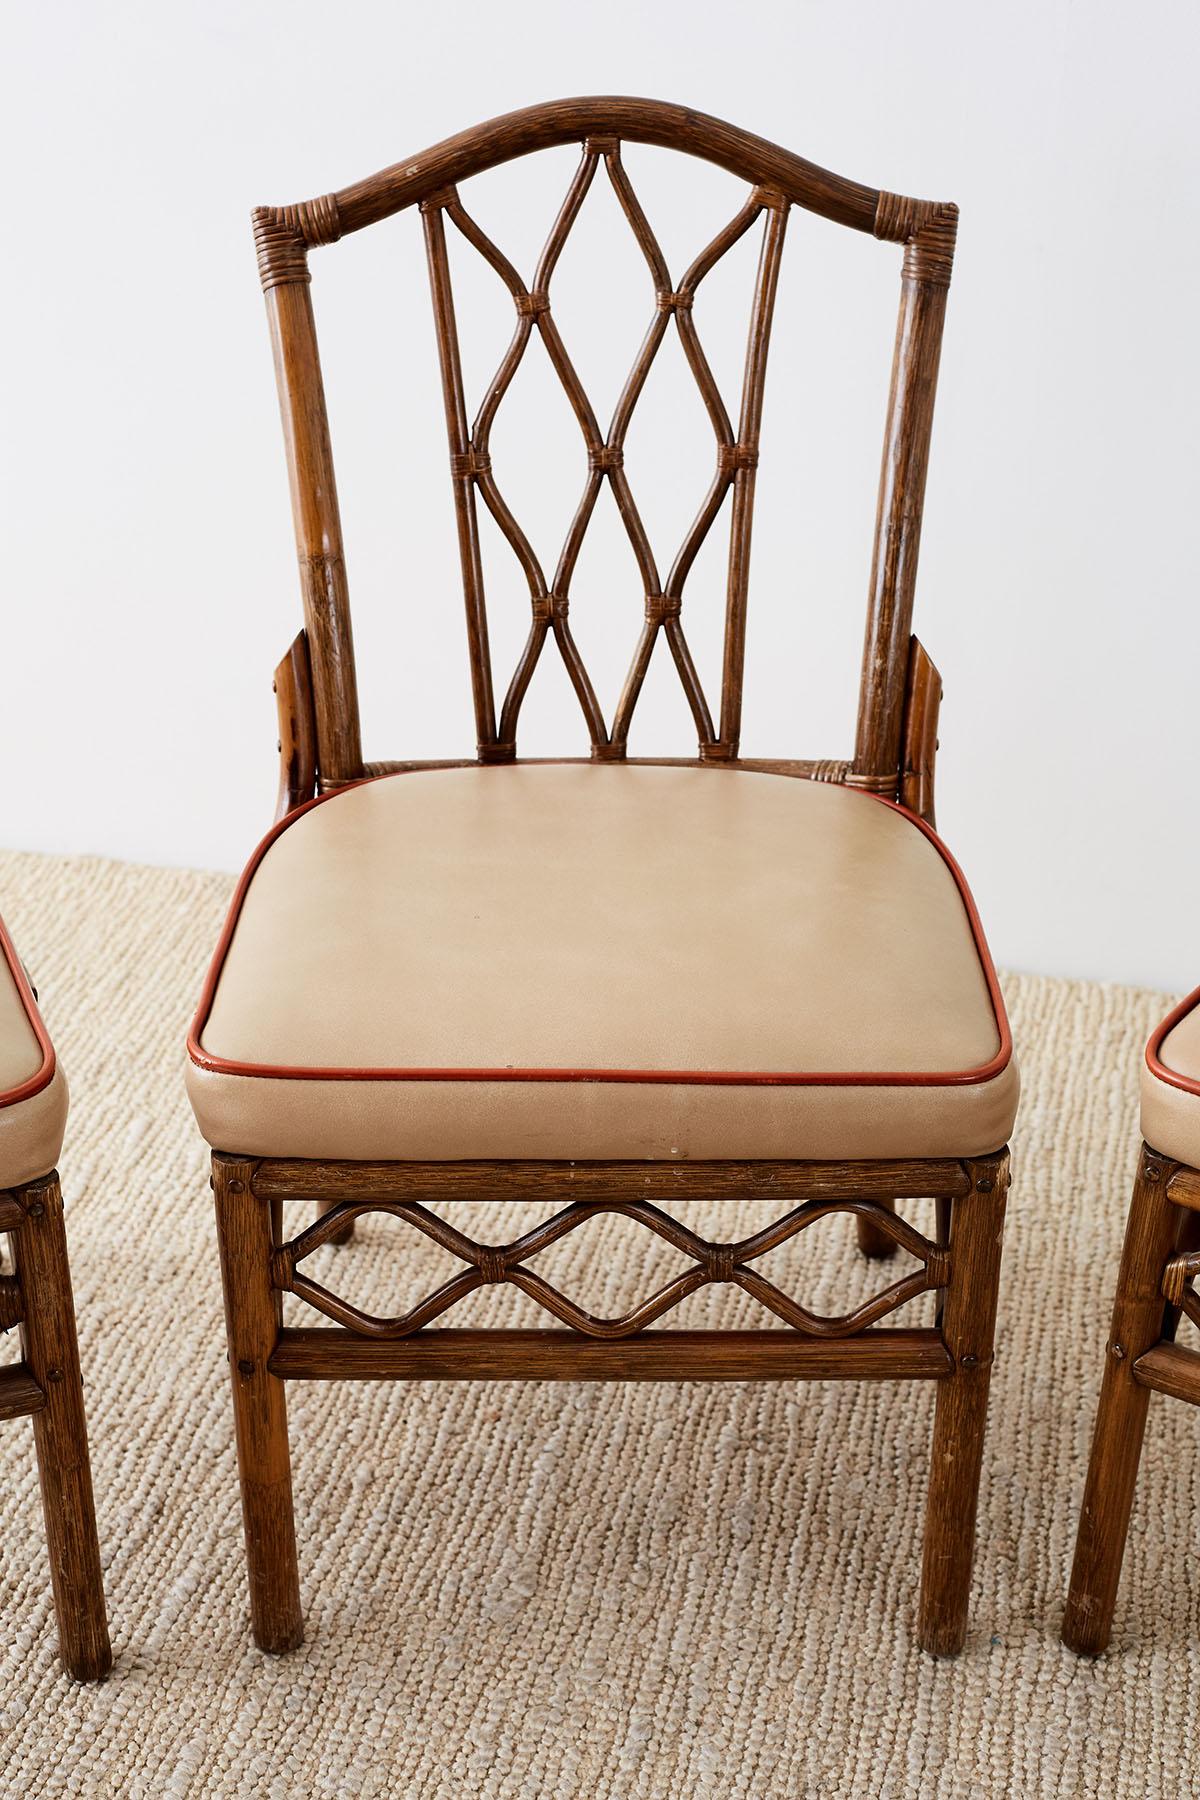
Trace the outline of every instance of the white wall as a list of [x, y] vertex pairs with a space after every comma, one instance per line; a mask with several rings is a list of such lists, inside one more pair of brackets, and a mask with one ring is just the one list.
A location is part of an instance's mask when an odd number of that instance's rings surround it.
[[[269, 351], [248, 233], [248, 208], [326, 192], [495, 112], [561, 94], [614, 91], [679, 99], [744, 124], [868, 184], [960, 202], [963, 213], [929, 489], [917, 625], [945, 676], [939, 820], [974, 884], [999, 960], [1010, 966], [1187, 987], [1199, 977], [1196, 687], [1200, 634], [1194, 522], [1200, 483], [1197, 16], [1191, 5], [1021, 0], [997, 10], [955, 0], [773, 3], [441, 4], [114, 0], [27, 4], [3, 9], [3, 504], [5, 844], [235, 868], [268, 821], [275, 776], [270, 670], [299, 623], [293, 552]], [[767, 404], [751, 613], [747, 753], [848, 753], [899, 253], [800, 216], [791, 222]], [[417, 221], [407, 216], [314, 258], [358, 631], [370, 755], [459, 753], [472, 743], [449, 488]], [[579, 265], [564, 259], [559, 300], [573, 334], [604, 326], [581, 365], [602, 398], [638, 341], [645, 287], [604, 195], [590, 227], [614, 291], [588, 299]], [[649, 392], [637, 460], [651, 522], [671, 536], [712, 459], [693, 397], [669, 378]], [[580, 451], [557, 406], [537, 443], [515, 421], [540, 390], [534, 377], [495, 439], [506, 486], [553, 540], [578, 483]], [[737, 200], [737, 184], [700, 166], [629, 154], [676, 265]], [[580, 573], [575, 618], [606, 684], [616, 680], [636, 632], [641, 596], [615, 539]], [[478, 211], [524, 262], [570, 171], [569, 150], [479, 182]], [[511, 324], [507, 300], [464, 265], [464, 324], [485, 343], [466, 358], [476, 386]], [[582, 745], [571, 697], [547, 669], [530, 694], [529, 751]], [[689, 732], [662, 663], [635, 748], [686, 748]], [[717, 561], [698, 584], [693, 629], [711, 671]], [[495, 588], [504, 658], [526, 610], [507, 570]], [[734, 269], [700, 320], [718, 338], [737, 320]], [[688, 421], [678, 465], [653, 453], [674, 413]], [[736, 372], [732, 339], [715, 361]]]

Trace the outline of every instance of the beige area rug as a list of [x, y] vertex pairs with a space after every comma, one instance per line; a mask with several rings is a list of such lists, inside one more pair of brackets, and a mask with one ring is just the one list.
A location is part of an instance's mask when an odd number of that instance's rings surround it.
[[[849, 1385], [296, 1387], [290, 1407], [308, 1642], [293, 1658], [273, 1662], [250, 1647], [216, 1258], [203, 1152], [183, 1095], [181, 1042], [231, 885], [227, 877], [9, 854], [0, 857], [0, 905], [37, 980], [75, 1095], [63, 1165], [116, 1663], [107, 1686], [78, 1689], [59, 1675], [29, 1429], [14, 1422], [0, 1436], [0, 1786], [3, 1795], [211, 1796], [751, 1797], [1177, 1796], [1198, 1791], [1194, 1725], [1200, 1708], [1197, 1415], [1156, 1401], [1112, 1652], [1096, 1665], [1076, 1661], [1056, 1639], [1135, 1146], [1137, 1057], [1163, 998], [1125, 989], [1020, 977], [1007, 983], [1025, 1072], [969, 1645], [957, 1664], [933, 1664], [911, 1644], [932, 1396], [930, 1388]], [[623, 1222], [600, 1222], [550, 1252], [546, 1273], [605, 1307], [644, 1290], [669, 1253]], [[322, 1252], [344, 1291], [394, 1306], [442, 1271], [441, 1254], [391, 1221], [373, 1220], [353, 1250]], [[844, 1220], [831, 1220], [771, 1259], [782, 1285], [831, 1308], [868, 1289]], [[710, 1290], [675, 1320], [731, 1318], [739, 1305]], [[523, 1296], [490, 1292], [487, 1310], [529, 1323]], [[490, 1208], [490, 1230], [508, 1236], [520, 1220]], [[759, 1217], [745, 1205], [727, 1234]]]

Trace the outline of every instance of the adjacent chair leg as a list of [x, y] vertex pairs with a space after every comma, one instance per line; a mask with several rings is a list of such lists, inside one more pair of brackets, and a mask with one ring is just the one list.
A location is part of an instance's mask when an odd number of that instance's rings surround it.
[[32, 1416], [62, 1662], [68, 1674], [78, 1680], [103, 1679], [112, 1665], [95, 1516], [74, 1310], [59, 1180], [56, 1172], [15, 1192], [26, 1216], [11, 1238], [22, 1306], [21, 1341], [24, 1360], [45, 1396], [45, 1405]]
[[1098, 1655], [1108, 1645], [1151, 1392], [1134, 1379], [1133, 1365], [1162, 1335], [1166, 1309], [1161, 1286], [1165, 1265], [1174, 1251], [1182, 1212], [1166, 1198], [1166, 1184], [1175, 1166], [1144, 1147], [1134, 1188], [1116, 1294], [1099, 1405], [1079, 1525], [1069, 1595], [1062, 1628], [1063, 1642], [1080, 1654]]
[[221, 1260], [254, 1639], [264, 1651], [280, 1654], [298, 1647], [303, 1640], [284, 1383], [266, 1367], [281, 1325], [281, 1296], [271, 1283], [272, 1219], [270, 1203], [253, 1195], [253, 1163], [214, 1153], [213, 1180]]
[[977, 1506], [993, 1348], [1008, 1175], [1008, 1153], [965, 1164], [972, 1177], [971, 1192], [953, 1200], [950, 1235], [950, 1280], [943, 1300], [942, 1333], [955, 1365], [953, 1374], [938, 1382], [929, 1484], [917, 1637], [923, 1649], [937, 1656], [957, 1655], [965, 1641]]
[[[876, 1260], [887, 1260], [894, 1256], [897, 1246], [894, 1240], [884, 1233], [873, 1219], [860, 1215], [856, 1219], [856, 1230], [859, 1250], [868, 1258]], [[877, 1202], [889, 1211], [895, 1212], [895, 1200], [882, 1199]]]

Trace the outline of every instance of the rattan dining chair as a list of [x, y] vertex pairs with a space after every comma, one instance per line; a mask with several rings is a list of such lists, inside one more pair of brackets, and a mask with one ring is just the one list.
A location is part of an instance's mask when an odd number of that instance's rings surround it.
[[0, 1365], [0, 1419], [32, 1418], [62, 1663], [68, 1674], [82, 1681], [102, 1678], [112, 1666], [96, 1527], [73, 1300], [57, 1163], [61, 1149], [68, 1105], [66, 1084], [29, 983], [4, 926], [0, 922], [0, 1233], [7, 1234], [13, 1271], [0, 1274], [0, 1331], [19, 1327], [20, 1359]]
[[1109, 1644], [1151, 1393], [1200, 1404], [1200, 1347], [1175, 1341], [1183, 1317], [1200, 1330], [1200, 1299], [1193, 1284], [1200, 1271], [1200, 989], [1195, 990], [1161, 1022], [1148, 1043], [1141, 1074], [1141, 1148], [1122, 1255], [1063, 1630], [1063, 1641], [1080, 1653], [1099, 1655]]
[[[303, 1638], [284, 1397], [288, 1381], [329, 1379], [931, 1379], [937, 1391], [918, 1635], [927, 1650], [953, 1655], [964, 1641], [1017, 1077], [1004, 1010], [976, 914], [961, 875], [932, 828], [938, 677], [910, 627], [933, 402], [957, 211], [865, 188], [721, 122], [670, 104], [605, 97], [539, 105], [478, 127], [333, 196], [255, 213], [255, 236], [274, 344], [297, 534], [306, 628], [278, 668], [282, 814], [242, 876], [189, 1039], [189, 1095], [213, 1160], [254, 1633], [262, 1648], [285, 1652]], [[763, 761], [739, 756], [750, 539], [766, 361], [785, 231], [795, 208], [904, 247], [855, 754], [850, 761]], [[422, 214], [449, 441], [477, 735], [474, 759], [451, 765], [363, 762], [339, 513], [309, 286], [308, 251], [410, 208]], [[550, 288], [564, 242], [594, 181], [610, 181], [647, 267], [649, 327], [606, 433], [599, 424], [556, 323]], [[492, 423], [534, 333], [539, 334], [579, 423], [581, 499], [552, 579], [512, 512], [490, 453]], [[623, 465], [626, 432], [652, 360], [674, 328], [713, 426], [712, 482], [664, 580]], [[607, 482], [638, 564], [644, 618], [623, 692], [606, 715], [572, 634], [568, 597], [582, 538]], [[370, 1316], [306, 1272], [306, 1260], [366, 1213], [390, 1214], [451, 1252], [462, 1271], [399, 1317]], [[683, 1252], [687, 1270], [621, 1317], [594, 1317], [531, 1266], [540, 1251], [607, 1211], [618, 1213]], [[674, 149], [719, 165], [750, 185], [744, 205], [678, 278], [670, 272], [622, 159], [624, 142]], [[917, 1267], [844, 1316], [821, 1316], [769, 1280], [759, 1260], [818, 1220], [852, 1214], [867, 1253], [910, 1252]], [[528, 283], [466, 210], [458, 184], [510, 158], [574, 143], [579, 159], [537, 268]], [[516, 310], [515, 336], [469, 427], [446, 244], [452, 230], [482, 255]], [[701, 286], [720, 256], [751, 230], [761, 240], [737, 426], [726, 411], [697, 329]], [[701, 541], [728, 504], [730, 540], [720, 712], [713, 716], [683, 628], [683, 588]], [[483, 501], [529, 584], [529, 638], [496, 712], [477, 518]], [[583, 754], [554, 763], [516, 759], [518, 713], [535, 668], [551, 641], [572, 681], [588, 732]], [[661, 636], [696, 724], [696, 755], [648, 762], [627, 754], [631, 719]], [[559, 1210], [509, 1243], [482, 1243], [450, 1226], [437, 1207], [456, 1199], [547, 1201]], [[761, 1329], [651, 1329], [691, 1292], [730, 1282], [764, 1309]], [[558, 1322], [545, 1329], [436, 1325], [465, 1295], [496, 1282], [512, 1285]], [[777, 1222], [735, 1243], [703, 1240], [678, 1216], [692, 1200], [771, 1199]], [[880, 1328], [886, 1314], [936, 1290], [937, 1323]], [[933, 1238], [896, 1214], [897, 1199], [937, 1199]], [[295, 1295], [332, 1324], [283, 1326], [283, 1295]], [[285, 1208], [316, 1200], [316, 1223], [285, 1232]]]

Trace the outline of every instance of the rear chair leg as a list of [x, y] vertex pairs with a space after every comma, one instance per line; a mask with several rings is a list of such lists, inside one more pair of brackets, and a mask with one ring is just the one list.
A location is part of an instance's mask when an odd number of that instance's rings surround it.
[[[349, 1218], [341, 1226], [330, 1241], [337, 1245], [344, 1245], [353, 1241], [355, 1234], [355, 1218]], [[337, 1201], [322, 1201], [317, 1204], [317, 1215], [318, 1219], [333, 1211], [341, 1203]]]
[[1175, 1166], [1143, 1147], [1129, 1215], [1066, 1609], [1062, 1627], [1063, 1642], [1080, 1654], [1097, 1655], [1108, 1646], [1151, 1392], [1134, 1380], [1133, 1367], [1136, 1359], [1160, 1340], [1167, 1311], [1161, 1288], [1164, 1266], [1174, 1251], [1181, 1224], [1181, 1210], [1166, 1199], [1166, 1184]]
[[[896, 1242], [883, 1231], [872, 1218], [860, 1214], [856, 1218], [858, 1248], [864, 1256], [876, 1260], [887, 1260], [894, 1256], [897, 1248]], [[877, 1203], [890, 1212], [895, 1213], [895, 1199], [882, 1199]]]
[[23, 1358], [45, 1395], [45, 1405], [32, 1416], [62, 1662], [68, 1674], [78, 1680], [101, 1680], [112, 1665], [95, 1516], [74, 1311], [59, 1179], [56, 1173], [15, 1192], [26, 1217], [11, 1239], [22, 1304], [21, 1342]]
[[950, 1231], [950, 1280], [944, 1296], [941, 1331], [954, 1363], [953, 1373], [938, 1382], [930, 1471], [917, 1637], [922, 1648], [937, 1656], [955, 1656], [965, 1643], [977, 1505], [993, 1350], [1004, 1219], [1009, 1174], [1007, 1152], [964, 1164], [973, 1181], [969, 1193], [953, 1200]]
[[281, 1296], [271, 1283], [272, 1215], [269, 1204], [253, 1195], [253, 1162], [213, 1153], [213, 1183], [221, 1259], [254, 1640], [264, 1650], [278, 1655], [298, 1647], [303, 1640], [284, 1383], [267, 1369], [281, 1325]]

